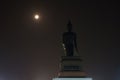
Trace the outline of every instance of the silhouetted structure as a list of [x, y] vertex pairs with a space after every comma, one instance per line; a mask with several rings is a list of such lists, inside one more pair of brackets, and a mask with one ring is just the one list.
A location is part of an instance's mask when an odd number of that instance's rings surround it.
[[76, 41], [76, 33], [74, 32], [72, 32], [72, 26], [71, 21], [69, 21], [67, 26], [68, 30], [68, 32], [63, 33], [63, 46], [67, 57], [68, 56], [73, 56], [74, 54], [74, 47], [78, 53]]
[[66, 53], [66, 55], [62, 56], [61, 59], [60, 66], [60, 70], [58, 74], [58, 77], [57, 78], [53, 78], [53, 80], [92, 80], [92, 78], [88, 78], [86, 73], [83, 71], [81, 63], [82, 61], [79, 56], [75, 56], [74, 54], [75, 50], [78, 52], [76, 40], [76, 33], [74, 32], [72, 32], [72, 25], [70, 21], [69, 21], [67, 26], [68, 32], [63, 33], [63, 46]]

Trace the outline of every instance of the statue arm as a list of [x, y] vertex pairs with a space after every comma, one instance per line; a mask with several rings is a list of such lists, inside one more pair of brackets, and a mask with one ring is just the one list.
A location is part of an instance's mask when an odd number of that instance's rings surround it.
[[65, 51], [65, 38], [63, 37], [65, 37], [63, 33], [62, 44], [62, 45]]
[[63, 41], [63, 45], [65, 43], [64, 34], [63, 35], [63, 40], [62, 38]]
[[76, 51], [78, 52], [77, 44], [76, 39], [76, 33], [74, 36], [74, 43]]

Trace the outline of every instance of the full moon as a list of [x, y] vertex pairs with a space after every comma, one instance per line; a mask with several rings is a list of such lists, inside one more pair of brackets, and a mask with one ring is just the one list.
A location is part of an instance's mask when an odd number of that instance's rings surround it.
[[33, 16], [35, 17], [34, 18], [37, 20], [39, 19], [39, 15], [37, 14]]

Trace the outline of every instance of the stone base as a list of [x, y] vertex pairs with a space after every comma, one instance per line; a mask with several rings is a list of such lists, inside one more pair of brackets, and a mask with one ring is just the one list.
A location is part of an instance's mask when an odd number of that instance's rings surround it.
[[60, 65], [61, 71], [82, 71], [81, 61], [80, 57], [76, 56], [68, 57], [70, 56], [62, 56]]
[[69, 77], [86, 77], [88, 75], [84, 72], [76, 71], [63, 71], [65, 72], [60, 72], [58, 75], [58, 77], [64, 77], [62, 78]]

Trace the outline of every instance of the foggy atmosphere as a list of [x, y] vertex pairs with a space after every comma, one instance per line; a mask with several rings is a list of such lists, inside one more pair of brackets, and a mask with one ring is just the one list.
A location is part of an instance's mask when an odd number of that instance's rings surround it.
[[2, 0], [0, 3], [0, 80], [51, 80], [58, 75], [59, 71], [60, 71], [59, 67], [61, 56], [65, 55], [64, 54], [64, 50], [62, 44], [62, 37], [63, 33], [67, 31], [68, 22], [71, 21], [72, 27], [72, 31], [76, 33], [76, 41], [78, 50], [78, 54], [82, 59], [82, 65], [84, 70], [88, 76], [93, 78], [93, 80], [120, 80], [120, 28], [119, 23], [120, 19], [119, 10], [119, 2], [114, 0], [115, 1], [101, 0]]

